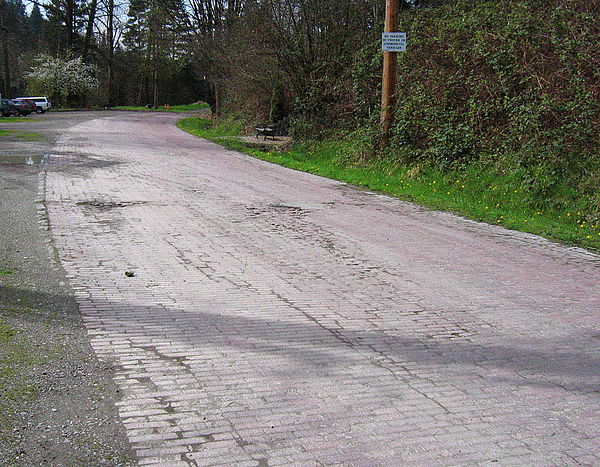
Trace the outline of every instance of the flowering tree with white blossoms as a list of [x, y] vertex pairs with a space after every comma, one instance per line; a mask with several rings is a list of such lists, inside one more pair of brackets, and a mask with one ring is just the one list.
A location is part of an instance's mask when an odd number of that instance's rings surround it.
[[35, 64], [34, 70], [25, 76], [30, 93], [49, 97], [60, 106], [65, 106], [70, 99], [86, 96], [98, 89], [99, 81], [94, 76], [94, 68], [84, 63], [80, 57], [64, 59], [47, 55], [40, 55], [34, 59]]

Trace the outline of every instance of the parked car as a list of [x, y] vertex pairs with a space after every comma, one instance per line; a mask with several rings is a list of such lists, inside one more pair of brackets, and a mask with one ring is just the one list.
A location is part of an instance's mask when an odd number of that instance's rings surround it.
[[13, 114], [14, 113], [14, 109], [9, 106], [8, 100], [4, 99], [0, 99], [0, 113], [3, 117], [7, 117]]
[[51, 107], [51, 102], [45, 97], [18, 97], [20, 98], [15, 98], [21, 100], [21, 99], [32, 100], [36, 105], [36, 112], [39, 113], [44, 113], [49, 110], [52, 106]]
[[1, 108], [2, 116], [19, 115], [28, 115], [31, 111], [28, 104], [8, 99], [3, 99], [1, 104]]
[[13, 101], [18, 101], [16, 102], [22, 103], [26, 105], [29, 111], [29, 113], [36, 112], [37, 110], [37, 106], [35, 102], [33, 100], [29, 99], [13, 99]]
[[11, 98], [12, 103], [18, 108], [18, 115], [22, 116], [26, 116], [30, 114], [33, 110], [30, 107], [29, 103], [26, 102], [22, 100], [12, 99]]

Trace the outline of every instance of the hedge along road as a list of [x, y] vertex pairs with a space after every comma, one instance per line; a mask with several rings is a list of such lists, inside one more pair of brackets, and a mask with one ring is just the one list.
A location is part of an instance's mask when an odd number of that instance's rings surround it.
[[140, 464], [166, 463], [170, 465], [448, 465], [493, 462], [527, 465], [597, 464], [600, 460], [599, 344], [600, 258], [583, 250], [553, 244], [541, 238], [467, 220], [254, 159], [191, 136], [174, 127], [178, 115], [119, 113], [73, 125], [58, 139], [48, 165], [45, 192], [51, 231], [99, 360], [111, 367], [122, 398], [116, 405]]

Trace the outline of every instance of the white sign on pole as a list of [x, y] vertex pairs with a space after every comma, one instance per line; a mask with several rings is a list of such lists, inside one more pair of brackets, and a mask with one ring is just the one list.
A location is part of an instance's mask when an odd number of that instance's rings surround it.
[[395, 33], [382, 33], [382, 50], [385, 52], [402, 52], [406, 51], [407, 39], [407, 34], [402, 32]]

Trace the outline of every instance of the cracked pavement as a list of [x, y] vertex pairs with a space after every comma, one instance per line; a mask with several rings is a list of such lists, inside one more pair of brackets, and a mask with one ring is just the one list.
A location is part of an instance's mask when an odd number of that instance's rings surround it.
[[186, 134], [174, 126], [178, 115], [118, 112], [83, 122], [66, 130], [53, 147], [40, 188], [46, 202], [51, 231], [98, 358], [114, 367], [114, 381], [120, 390], [119, 413], [140, 465], [196, 466], [207, 465], [380, 465], [598, 465], [600, 461], [600, 273], [600, 258], [583, 250], [559, 245], [540, 238], [430, 210], [327, 179], [262, 162]]

